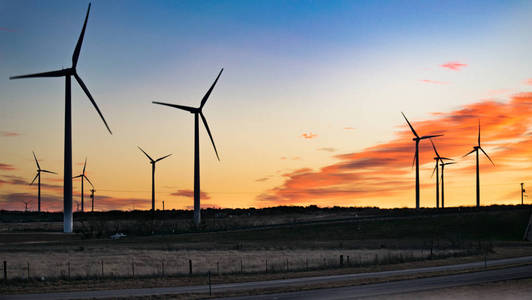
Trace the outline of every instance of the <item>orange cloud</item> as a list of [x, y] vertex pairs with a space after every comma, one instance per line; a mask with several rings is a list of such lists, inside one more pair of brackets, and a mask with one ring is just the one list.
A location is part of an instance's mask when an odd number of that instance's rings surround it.
[[318, 135], [311, 132], [307, 133], [303, 133], [301, 136], [306, 139], [312, 139], [317, 137]]
[[462, 68], [467, 66], [468, 65], [463, 63], [457, 62], [448, 62], [446, 63], [441, 65], [441, 67], [450, 69], [451, 70], [458, 71]]
[[[367, 148], [359, 152], [348, 153], [334, 156], [339, 161], [316, 170], [303, 168], [291, 173], [284, 174], [285, 180], [283, 184], [260, 195], [256, 200], [267, 205], [322, 203], [330, 205], [336, 201], [350, 201], [356, 206], [356, 199], [370, 198], [397, 195], [413, 188], [413, 179], [411, 166], [415, 148], [412, 138], [412, 134], [406, 125], [401, 125], [404, 129], [397, 134], [393, 140]], [[529, 158], [532, 153], [532, 133], [528, 130], [532, 125], [532, 93], [521, 93], [513, 96], [509, 102], [484, 101], [468, 105], [460, 109], [446, 113], [435, 113], [436, 118], [423, 121], [411, 120], [419, 135], [444, 134], [444, 136], [433, 139], [441, 156], [460, 157], [471, 150], [477, 139], [478, 120], [481, 120], [482, 143], [496, 164], [498, 168], [488, 167], [489, 161], [482, 159], [481, 166], [483, 172], [532, 170], [532, 166], [523, 166], [520, 162]], [[434, 155], [430, 142], [424, 141], [420, 144], [420, 165], [428, 164], [432, 168]], [[452, 172], [473, 173], [474, 169], [468, 164], [455, 164]]]
[[419, 80], [424, 83], [437, 84], [448, 84], [448, 82], [438, 81], [425, 79], [423, 80]]
[[0, 131], [0, 136], [5, 137], [10, 137], [19, 136], [20, 134], [16, 132], [6, 131]]
[[15, 170], [15, 169], [12, 165], [1, 163], [0, 164], [0, 170], [8, 171]]
[[[175, 192], [169, 195], [181, 197], [192, 198], [194, 197], [194, 192], [195, 191], [191, 190], [182, 189]], [[206, 192], [200, 191], [200, 195], [201, 199], [205, 199], [206, 200], [210, 199], [210, 197]]]
[[532, 78], [531, 78], [527, 80], [524, 82], [529, 85], [532, 85]]

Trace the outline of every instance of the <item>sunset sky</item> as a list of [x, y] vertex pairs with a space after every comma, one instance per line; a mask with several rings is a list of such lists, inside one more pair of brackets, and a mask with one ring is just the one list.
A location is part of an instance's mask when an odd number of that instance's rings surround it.
[[[284, 205], [415, 207], [412, 135], [400, 113], [404, 112], [419, 134], [445, 134], [434, 141], [441, 155], [457, 159], [457, 164], [446, 167], [446, 206], [475, 205], [475, 156], [462, 157], [476, 144], [478, 119], [482, 127], [482, 144], [496, 165], [481, 157], [481, 204], [520, 204], [520, 181], [532, 189], [532, 2], [524, 1], [93, 1], [78, 69], [113, 131], [111, 136], [77, 83], [72, 83], [73, 175], [79, 175], [87, 156], [87, 175], [96, 187], [96, 210], [151, 208], [151, 166], [137, 145], [154, 157], [174, 154], [156, 165], [156, 207], [189, 208], [193, 205], [193, 116], [186, 112], [150, 103], [154, 100], [196, 107], [221, 68], [225, 70], [204, 109], [222, 161], [217, 160], [204, 127], [200, 129], [202, 207], [262, 207]], [[44, 210], [62, 210], [64, 115], [64, 78], [9, 80], [9, 76], [68, 68], [86, 12], [88, 1], [0, 1], [0, 209], [24, 209], [24, 201], [32, 200], [29, 208], [36, 209], [37, 187], [28, 185], [37, 170], [31, 151], [35, 151], [42, 167], [60, 175], [42, 174], [42, 205]], [[429, 141], [423, 141], [420, 148], [421, 176], [421, 207], [435, 206], [434, 155]], [[79, 201], [80, 183], [74, 180], [74, 201]]]

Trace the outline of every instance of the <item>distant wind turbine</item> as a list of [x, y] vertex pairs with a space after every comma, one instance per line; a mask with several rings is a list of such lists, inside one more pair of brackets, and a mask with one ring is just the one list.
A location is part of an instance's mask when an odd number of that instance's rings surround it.
[[25, 205], [25, 212], [28, 212], [28, 204], [31, 203], [31, 200], [27, 201], [23, 201], [23, 202]]
[[436, 172], [436, 208], [439, 208], [439, 162], [443, 163], [445, 159], [446, 160], [452, 160], [452, 159], [440, 156], [432, 140], [433, 139], [430, 139], [433, 149], [435, 153], [436, 157], [434, 157], [435, 163], [435, 167], [432, 173], [432, 177]]
[[480, 189], [479, 168], [479, 149], [485, 155], [492, 164], [494, 166], [495, 166], [493, 162], [489, 156], [484, 150], [481, 146], [480, 131], [480, 121], [479, 119], [478, 128], [478, 145], [473, 147], [473, 150], [468, 153], [462, 157], [465, 157], [469, 155], [474, 152], [476, 153], [476, 207], [480, 207]]
[[84, 212], [84, 180], [87, 180], [91, 186], [93, 188], [94, 188], [93, 184], [85, 174], [87, 159], [85, 159], [85, 161], [82, 173], [80, 175], [73, 177], [73, 179], [78, 178], [82, 179], [81, 180], [81, 212]]
[[202, 99], [199, 108], [166, 103], [156, 102], [152, 102], [155, 104], [165, 105], [187, 111], [194, 114], [195, 125], [194, 152], [194, 222], [197, 227], [201, 221], [200, 194], [200, 169], [199, 146], [199, 123], [198, 116], [200, 116], [210, 138], [216, 154], [218, 161], [220, 160], [217, 151], [214, 141], [205, 117], [202, 112], [204, 106], [216, 84], [219, 78], [223, 71], [223, 67], [207, 92]]
[[152, 211], [155, 211], [155, 169], [156, 163], [172, 155], [172, 154], [167, 155], [162, 157], [155, 160], [150, 157], [143, 149], [138, 146], [137, 146], [147, 157], [149, 159], [152, 166]]
[[441, 185], [442, 189], [441, 196], [441, 207], [444, 208], [445, 208], [444, 203], [444, 168], [446, 165], [455, 164], [455, 162], [441, 162], [440, 167], [441, 165]]
[[90, 191], [91, 193], [90, 197], [92, 201], [91, 213], [92, 212], [94, 212], [94, 196], [95, 198], [94, 194], [96, 190], [95, 190], [93, 186]]
[[41, 172], [54, 174], [58, 174], [57, 173], [50, 171], [41, 169], [38, 161], [34, 152], [32, 152], [37, 166], [37, 173], [36, 175], [30, 184], [31, 185], [36, 181], [34, 180], [38, 179], [38, 212], [41, 212]]
[[404, 113], [401, 112], [411, 130], [414, 135], [413, 141], [415, 141], [416, 145], [414, 160], [414, 161], [416, 168], [416, 187], [415, 185], [416, 193], [416, 209], [419, 209], [420, 203], [420, 196], [419, 175], [419, 144], [421, 140], [436, 137], [442, 136], [444, 135], [439, 135], [419, 136], [404, 114]]
[[72, 216], [72, 142], [71, 119], [71, 76], [75, 76], [74, 77], [93, 105], [110, 133], [112, 133], [107, 123], [93, 98], [85, 84], [77, 73], [76, 69], [84, 36], [91, 5], [89, 2], [87, 13], [83, 26], [72, 57], [72, 65], [70, 68], [47, 72], [34, 74], [10, 77], [10, 79], [45, 77], [65, 77], [65, 131], [64, 154], [64, 186], [63, 190], [64, 194], [64, 232], [68, 233], [72, 232], [73, 223]]

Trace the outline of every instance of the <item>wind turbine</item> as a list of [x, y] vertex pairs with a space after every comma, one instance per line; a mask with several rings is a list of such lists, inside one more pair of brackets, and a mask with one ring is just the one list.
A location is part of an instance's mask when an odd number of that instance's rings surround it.
[[94, 187], [93, 185], [87, 176], [85, 174], [87, 159], [85, 159], [85, 161], [82, 173], [80, 175], [73, 177], [73, 179], [78, 178], [82, 179], [81, 180], [81, 212], [84, 212], [84, 179], [88, 181], [92, 187], [93, 189]]
[[42, 211], [41, 210], [41, 172], [54, 174], [58, 174], [57, 173], [50, 171], [41, 169], [38, 161], [34, 152], [32, 152], [37, 166], [37, 173], [36, 175], [30, 184], [31, 185], [34, 183], [37, 178], [38, 178], [38, 212]]
[[479, 119], [478, 128], [478, 145], [473, 147], [473, 150], [471, 151], [462, 157], [465, 157], [469, 155], [474, 152], [476, 153], [476, 206], [480, 208], [480, 189], [479, 168], [479, 149], [485, 155], [492, 164], [494, 166], [495, 166], [493, 162], [489, 156], [484, 150], [481, 146], [480, 137], [480, 121]]
[[431, 176], [433, 176], [435, 172], [436, 174], [436, 208], [439, 208], [439, 167], [438, 163], [440, 162], [443, 163], [445, 159], [446, 160], [452, 160], [452, 159], [440, 156], [432, 140], [433, 139], [430, 139], [433, 149], [435, 153], [436, 157], [434, 157], [435, 163], [435, 167], [433, 171]]
[[413, 141], [415, 141], [416, 145], [414, 160], [414, 161], [416, 168], [416, 187], [415, 185], [416, 193], [416, 209], [419, 209], [420, 203], [420, 196], [419, 175], [419, 144], [421, 140], [436, 137], [443, 136], [441, 135], [440, 135], [419, 136], [404, 114], [404, 113], [401, 112], [406, 121], [415, 137], [414, 136]]
[[222, 68], [215, 80], [202, 99], [199, 108], [158, 102], [152, 102], [155, 104], [165, 105], [187, 111], [194, 114], [195, 126], [194, 151], [194, 222], [197, 227], [201, 221], [200, 194], [200, 175], [199, 140], [199, 123], [198, 116], [200, 116], [209, 136], [215, 151], [218, 161], [220, 161], [214, 141], [205, 117], [202, 112], [204, 106], [224, 69]]
[[91, 193], [90, 197], [92, 201], [91, 213], [92, 212], [94, 212], [94, 194], [96, 190], [95, 190], [93, 186], [90, 191]]
[[150, 157], [143, 149], [138, 146], [137, 146], [147, 157], [149, 159], [152, 166], [152, 208], [152, 212], [155, 211], [155, 169], [156, 163], [172, 155], [172, 154], [167, 155], [162, 157], [155, 160]]
[[93, 98], [88, 89], [78, 74], [76, 69], [84, 36], [91, 5], [89, 2], [87, 13], [83, 26], [72, 57], [72, 65], [70, 68], [47, 72], [18, 76], [10, 77], [10, 79], [45, 77], [65, 77], [65, 131], [64, 154], [64, 186], [63, 190], [64, 194], [64, 233], [71, 233], [73, 225], [72, 214], [72, 142], [71, 119], [71, 77], [74, 77], [93, 105], [110, 133], [112, 133], [107, 123]]
[[455, 162], [442, 162], [440, 163], [441, 169], [441, 184], [442, 188], [441, 199], [441, 206], [442, 208], [446, 207], [444, 205], [444, 168], [446, 165], [455, 164]]
[[28, 212], [28, 204], [31, 203], [31, 200], [27, 201], [23, 201], [23, 202], [25, 205], [25, 211], [23, 212]]

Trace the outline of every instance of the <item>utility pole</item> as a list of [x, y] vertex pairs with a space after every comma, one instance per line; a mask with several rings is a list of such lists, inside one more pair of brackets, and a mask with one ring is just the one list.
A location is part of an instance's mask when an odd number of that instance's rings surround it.
[[524, 183], [520, 183], [521, 187], [521, 205], [524, 205], [524, 194], [526, 190], [524, 188]]

